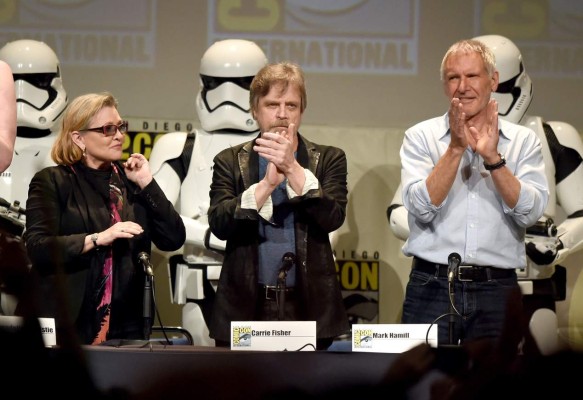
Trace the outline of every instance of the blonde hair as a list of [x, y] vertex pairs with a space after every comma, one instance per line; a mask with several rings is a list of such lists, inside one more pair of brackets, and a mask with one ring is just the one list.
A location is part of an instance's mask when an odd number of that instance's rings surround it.
[[82, 151], [74, 142], [71, 134], [75, 131], [81, 131], [90, 127], [88, 125], [93, 117], [101, 110], [106, 107], [118, 107], [118, 103], [111, 93], [107, 92], [91, 93], [79, 96], [69, 103], [62, 118], [60, 130], [51, 150], [51, 156], [54, 162], [59, 165], [71, 165], [79, 161], [83, 155]]
[[482, 59], [487, 72], [490, 77], [493, 77], [496, 70], [495, 61], [495, 56], [489, 47], [482, 42], [474, 39], [465, 39], [467, 40], [462, 40], [455, 43], [449, 48], [443, 58], [440, 69], [440, 78], [443, 82], [445, 78], [444, 73], [445, 64], [449, 57], [454, 54], [462, 54], [477, 53]]
[[251, 83], [250, 90], [250, 106], [252, 113], [256, 113], [259, 103], [259, 99], [267, 95], [272, 87], [272, 86], [282, 84], [282, 90], [286, 90], [291, 84], [298, 88], [301, 98], [301, 105], [300, 109], [302, 113], [307, 106], [307, 98], [304, 75], [302, 69], [296, 64], [288, 62], [274, 63], [268, 64], [258, 71]]

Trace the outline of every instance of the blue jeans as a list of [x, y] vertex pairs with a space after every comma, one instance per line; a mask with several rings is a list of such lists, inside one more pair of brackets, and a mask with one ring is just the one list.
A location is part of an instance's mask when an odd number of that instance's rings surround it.
[[[455, 308], [462, 316], [456, 314], [453, 320], [453, 344], [460, 344], [465, 341], [483, 338], [496, 338], [500, 336], [504, 325], [508, 294], [518, 288], [516, 274], [512, 277], [480, 282], [462, 282], [455, 279], [454, 286]], [[429, 324], [436, 322], [438, 326], [438, 345], [449, 344], [450, 324], [450, 305], [448, 283], [448, 279], [413, 269], [410, 274], [403, 306], [402, 323]]]

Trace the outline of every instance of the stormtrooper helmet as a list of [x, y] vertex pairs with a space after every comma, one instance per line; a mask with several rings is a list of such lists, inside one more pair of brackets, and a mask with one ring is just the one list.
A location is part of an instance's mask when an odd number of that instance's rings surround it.
[[532, 82], [524, 67], [521, 53], [517, 46], [509, 39], [503, 36], [497, 35], [486, 35], [473, 38], [480, 41], [490, 48], [495, 56], [496, 63], [496, 67], [499, 73], [499, 84], [496, 92], [492, 93], [492, 97], [498, 102], [498, 108], [499, 116], [511, 122], [518, 123], [524, 116], [532, 100]]
[[54, 51], [44, 42], [33, 40], [23, 39], [9, 42], [0, 49], [0, 59], [9, 64], [12, 70], [14, 79], [17, 105], [17, 116], [18, 136], [25, 130], [51, 130], [67, 106], [67, 95], [62, 83], [60, 67], [60, 63]]
[[202, 127], [205, 131], [232, 130], [251, 132], [258, 130], [258, 125], [251, 115], [249, 100], [249, 90], [252, 79], [261, 68], [267, 64], [267, 59], [264, 53], [258, 45], [251, 41], [236, 39], [229, 39], [216, 42], [207, 49], [203, 55], [200, 66], [200, 89], [196, 100], [198, 116]]

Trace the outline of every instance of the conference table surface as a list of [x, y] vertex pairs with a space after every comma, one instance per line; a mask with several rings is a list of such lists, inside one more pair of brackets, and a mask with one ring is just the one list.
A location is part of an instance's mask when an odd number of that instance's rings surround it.
[[[234, 398], [263, 399], [279, 393], [300, 393], [310, 396], [317, 396], [357, 387], [370, 388], [380, 384], [391, 364], [399, 354], [341, 351], [243, 351], [224, 348], [182, 345], [168, 345], [147, 343], [140, 345], [112, 346], [83, 346], [91, 375], [98, 388], [105, 391], [123, 389], [132, 394], [147, 394], [152, 398], [182, 398], [186, 394], [197, 394], [203, 398], [210, 396], [220, 399]], [[429, 388], [431, 381], [442, 374], [438, 371], [432, 371], [410, 390], [412, 398], [429, 399]]]

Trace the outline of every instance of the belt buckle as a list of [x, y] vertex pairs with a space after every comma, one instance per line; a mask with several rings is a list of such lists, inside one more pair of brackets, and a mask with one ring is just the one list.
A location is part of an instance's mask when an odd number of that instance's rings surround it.
[[474, 266], [468, 265], [461, 265], [458, 267], [457, 276], [459, 281], [464, 282], [472, 282], [473, 280], [473, 275], [472, 273], [472, 277], [468, 278], [464, 278], [463, 279], [462, 274], [464, 270], [472, 271], [473, 267]]
[[[275, 287], [266, 285], [265, 288], [265, 299], [268, 300], [276, 300], [277, 295], [277, 291]], [[270, 294], [273, 296], [272, 298], [270, 295]]]

